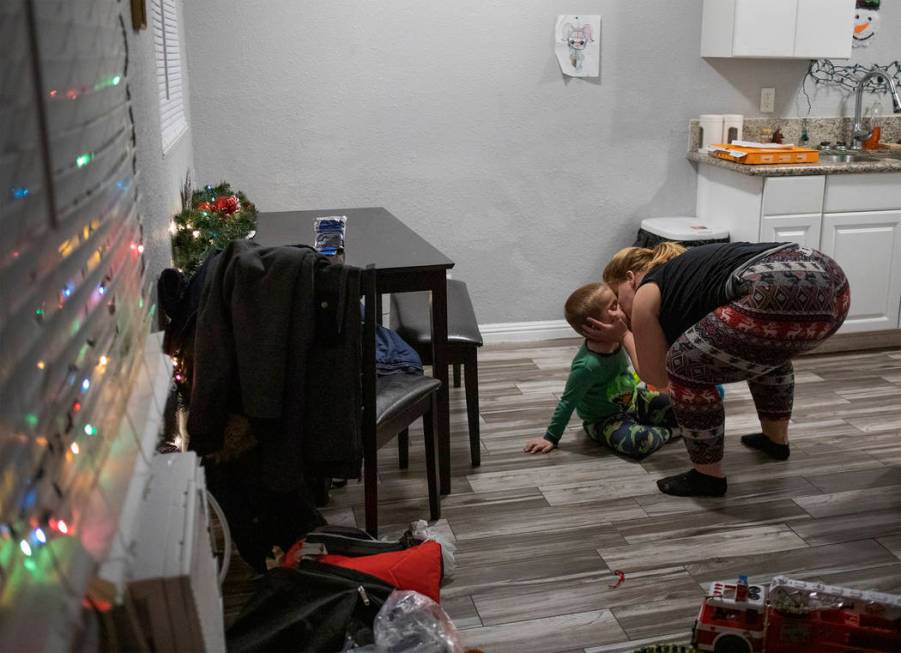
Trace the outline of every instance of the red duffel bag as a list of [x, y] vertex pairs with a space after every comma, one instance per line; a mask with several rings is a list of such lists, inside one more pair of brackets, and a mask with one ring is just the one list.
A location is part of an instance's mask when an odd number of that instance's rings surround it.
[[[327, 552], [331, 550], [348, 550], [336, 542], [332, 547], [328, 543], [328, 537], [317, 537], [313, 532], [307, 538], [296, 543], [286, 554], [283, 561], [283, 566], [294, 567], [302, 557], [310, 557], [320, 563], [351, 569], [374, 576], [402, 590], [413, 590], [425, 595], [435, 601], [440, 603], [440, 586], [442, 578], [442, 557], [441, 546], [437, 541], [429, 540], [419, 543], [406, 543], [407, 548], [368, 555], [343, 555]], [[319, 555], [311, 555], [301, 549], [312, 540], [325, 540], [323, 547], [326, 553]], [[370, 536], [359, 530], [361, 542], [365, 545], [378, 543], [374, 540], [362, 541]], [[343, 529], [341, 540], [348, 538], [350, 529]], [[393, 543], [383, 543], [394, 548], [399, 545]], [[355, 543], [352, 549], [358, 549]]]

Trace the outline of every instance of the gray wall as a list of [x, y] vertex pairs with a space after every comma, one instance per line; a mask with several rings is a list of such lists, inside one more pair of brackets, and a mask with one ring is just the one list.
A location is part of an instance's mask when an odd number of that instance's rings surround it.
[[[143, 219], [145, 242], [145, 258], [147, 262], [147, 279], [155, 282], [163, 268], [171, 266], [171, 245], [168, 231], [170, 220], [181, 208], [179, 193], [188, 170], [193, 168], [194, 152], [192, 141], [188, 72], [186, 62], [182, 62], [183, 85], [185, 84], [185, 108], [189, 129], [164, 155], [162, 149], [159, 102], [153, 39], [151, 28], [136, 33], [131, 29], [130, 22], [126, 20], [129, 51], [129, 80], [136, 134], [141, 197], [139, 206]], [[184, 18], [180, 13], [180, 42], [185, 43]], [[130, 16], [126, 8], [125, 15]]]
[[[630, 243], [642, 217], [694, 213], [695, 169], [685, 158], [688, 120], [703, 112], [757, 113], [761, 86], [777, 87], [777, 111], [791, 116], [806, 62], [706, 60], [699, 58], [701, 0], [659, 1], [565, 0], [385, 0], [381, 2], [265, 0], [191, 0], [185, 8], [196, 168], [203, 183], [228, 180], [266, 211], [383, 205], [457, 261], [456, 276], [469, 281], [480, 322], [502, 322], [559, 319], [568, 291], [599, 276], [604, 263], [619, 247]], [[558, 13], [602, 14], [600, 81], [562, 78], [552, 50], [553, 24]], [[840, 104], [821, 95], [816, 108], [821, 115], [835, 115]], [[890, 21], [883, 19], [881, 42], [889, 41]]]

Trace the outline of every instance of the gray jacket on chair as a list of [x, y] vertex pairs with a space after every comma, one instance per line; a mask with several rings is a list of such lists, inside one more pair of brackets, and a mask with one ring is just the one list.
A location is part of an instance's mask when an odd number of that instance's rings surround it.
[[229, 413], [241, 413], [249, 418], [260, 449], [266, 484], [275, 491], [286, 491], [298, 486], [306, 469], [320, 476], [359, 477], [362, 454], [360, 423], [361, 403], [360, 375], [361, 371], [359, 301], [360, 269], [332, 263], [308, 247], [264, 247], [250, 241], [234, 241], [210, 263], [197, 316], [194, 371], [188, 426], [191, 447], [201, 455], [221, 450], [225, 424]]

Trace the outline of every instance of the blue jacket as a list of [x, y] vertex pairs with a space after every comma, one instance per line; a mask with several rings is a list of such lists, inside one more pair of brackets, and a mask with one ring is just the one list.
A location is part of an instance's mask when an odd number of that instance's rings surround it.
[[376, 325], [376, 371], [379, 376], [401, 373], [423, 374], [423, 367], [421, 359], [417, 352], [394, 331], [380, 325]]

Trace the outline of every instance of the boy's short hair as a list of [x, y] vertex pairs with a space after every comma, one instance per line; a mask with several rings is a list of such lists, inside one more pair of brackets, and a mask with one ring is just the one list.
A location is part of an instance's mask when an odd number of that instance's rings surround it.
[[583, 286], [574, 291], [566, 301], [564, 311], [566, 320], [580, 335], [588, 317], [599, 319], [603, 316], [604, 305], [609, 299], [613, 292], [606, 283], [592, 283]]

